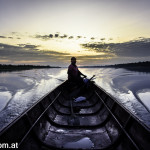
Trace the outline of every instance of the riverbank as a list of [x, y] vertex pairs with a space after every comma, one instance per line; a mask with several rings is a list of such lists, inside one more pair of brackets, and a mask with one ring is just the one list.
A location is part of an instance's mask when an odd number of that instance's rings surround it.
[[150, 72], [150, 62], [148, 61], [144, 62], [140, 62], [134, 63], [118, 64], [112, 65], [96, 66], [80, 66], [80, 68], [115, 68], [116, 69], [121, 68], [126, 69], [131, 71], [146, 72]]
[[15, 71], [24, 70], [37, 69], [52, 68], [60, 68], [62, 67], [54, 66], [48, 66], [50, 65], [45, 66], [31, 65], [12, 65], [0, 64], [0, 72]]

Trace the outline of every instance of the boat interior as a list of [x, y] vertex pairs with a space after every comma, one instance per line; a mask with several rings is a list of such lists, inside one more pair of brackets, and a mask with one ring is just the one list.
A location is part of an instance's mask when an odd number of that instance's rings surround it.
[[[10, 143], [15, 142], [19, 142], [19, 149], [24, 150], [28, 150], [32, 149], [39, 150], [62, 149], [88, 149], [129, 150], [148, 150], [150, 146], [150, 130], [145, 126], [125, 108], [116, 100], [105, 91], [95, 84], [91, 82], [91, 83], [85, 86], [80, 87], [70, 88], [68, 83], [66, 81], [51, 92], [41, 98], [38, 102], [25, 112], [5, 129], [0, 135], [0, 138], [2, 138], [1, 142], [9, 141]], [[76, 103], [75, 99], [80, 96], [87, 98], [84, 100]]]

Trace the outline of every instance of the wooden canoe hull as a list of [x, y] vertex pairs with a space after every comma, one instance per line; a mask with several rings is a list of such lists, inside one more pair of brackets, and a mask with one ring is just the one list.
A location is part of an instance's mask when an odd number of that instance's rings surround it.
[[86, 102], [82, 102], [76, 103], [71, 100], [72, 96], [76, 96], [71, 93], [67, 82], [65, 82], [43, 97], [35, 104], [15, 120], [0, 133], [0, 143], [18, 143], [21, 150], [29, 150], [33, 149], [37, 150], [58, 149], [105, 149], [128, 150], [149, 150], [150, 144], [150, 130], [135, 117], [126, 109], [122, 106], [111, 96], [105, 91], [96, 85], [92, 83], [82, 94], [87, 98]]

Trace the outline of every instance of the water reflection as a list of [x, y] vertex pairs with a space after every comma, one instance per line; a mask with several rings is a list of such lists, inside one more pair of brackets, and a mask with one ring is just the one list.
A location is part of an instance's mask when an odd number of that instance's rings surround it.
[[0, 120], [1, 120], [0, 124], [0, 128], [2, 128], [15, 118], [25, 110], [31, 106], [44, 95], [62, 83], [62, 81], [58, 80], [53, 77], [50, 77], [50, 75], [55, 75], [59, 77], [66, 71], [63, 69], [40, 69], [38, 70], [27, 70], [25, 71], [1, 73], [0, 76], [0, 87], [1, 85], [0, 92]]
[[0, 111], [5, 107], [11, 98], [12, 96], [10, 92], [8, 91], [3, 91], [5, 92], [0, 92]]
[[144, 94], [139, 93], [139, 91], [143, 91], [141, 90], [146, 89], [149, 91], [150, 91], [150, 75], [149, 73], [145, 73], [139, 72], [129, 71], [125, 69], [104, 68], [96, 69], [98, 68], [89, 68], [87, 69], [82, 69], [82, 72], [88, 75], [89, 76], [93, 76], [91, 75], [96, 74], [96, 78], [95, 82], [114, 97], [117, 100], [121, 103], [132, 113], [136, 116], [148, 126], [150, 127], [150, 114], [149, 109], [150, 111], [150, 106], [148, 101], [147, 98], [150, 97], [150, 92], [148, 92]]
[[[22, 71], [14, 72], [0, 73], [0, 121], [1, 119], [0, 126], [1, 129], [20, 114], [26, 109], [32, 105], [44, 95], [53, 89], [67, 79], [67, 68], [55, 68], [51, 69], [37, 69]], [[148, 74], [130, 71], [124, 69], [104, 68], [83, 68], [79, 69], [90, 78], [95, 74], [96, 76], [95, 82], [114, 97], [135, 115], [137, 115], [140, 120], [144, 121], [144, 123], [150, 126], [150, 120], [147, 118], [150, 118], [150, 113], [146, 110], [150, 109], [150, 103], [148, 99], [150, 96], [150, 74]]]
[[143, 105], [144, 103], [145, 107], [146, 105], [149, 110], [150, 112], [150, 89], [144, 89], [142, 90], [137, 92], [137, 94], [140, 99], [141, 101], [142, 99]]

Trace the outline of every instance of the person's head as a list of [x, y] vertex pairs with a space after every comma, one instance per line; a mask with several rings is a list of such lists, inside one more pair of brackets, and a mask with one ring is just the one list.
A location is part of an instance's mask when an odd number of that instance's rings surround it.
[[74, 64], [76, 64], [76, 58], [74, 57], [71, 58], [71, 63]]

